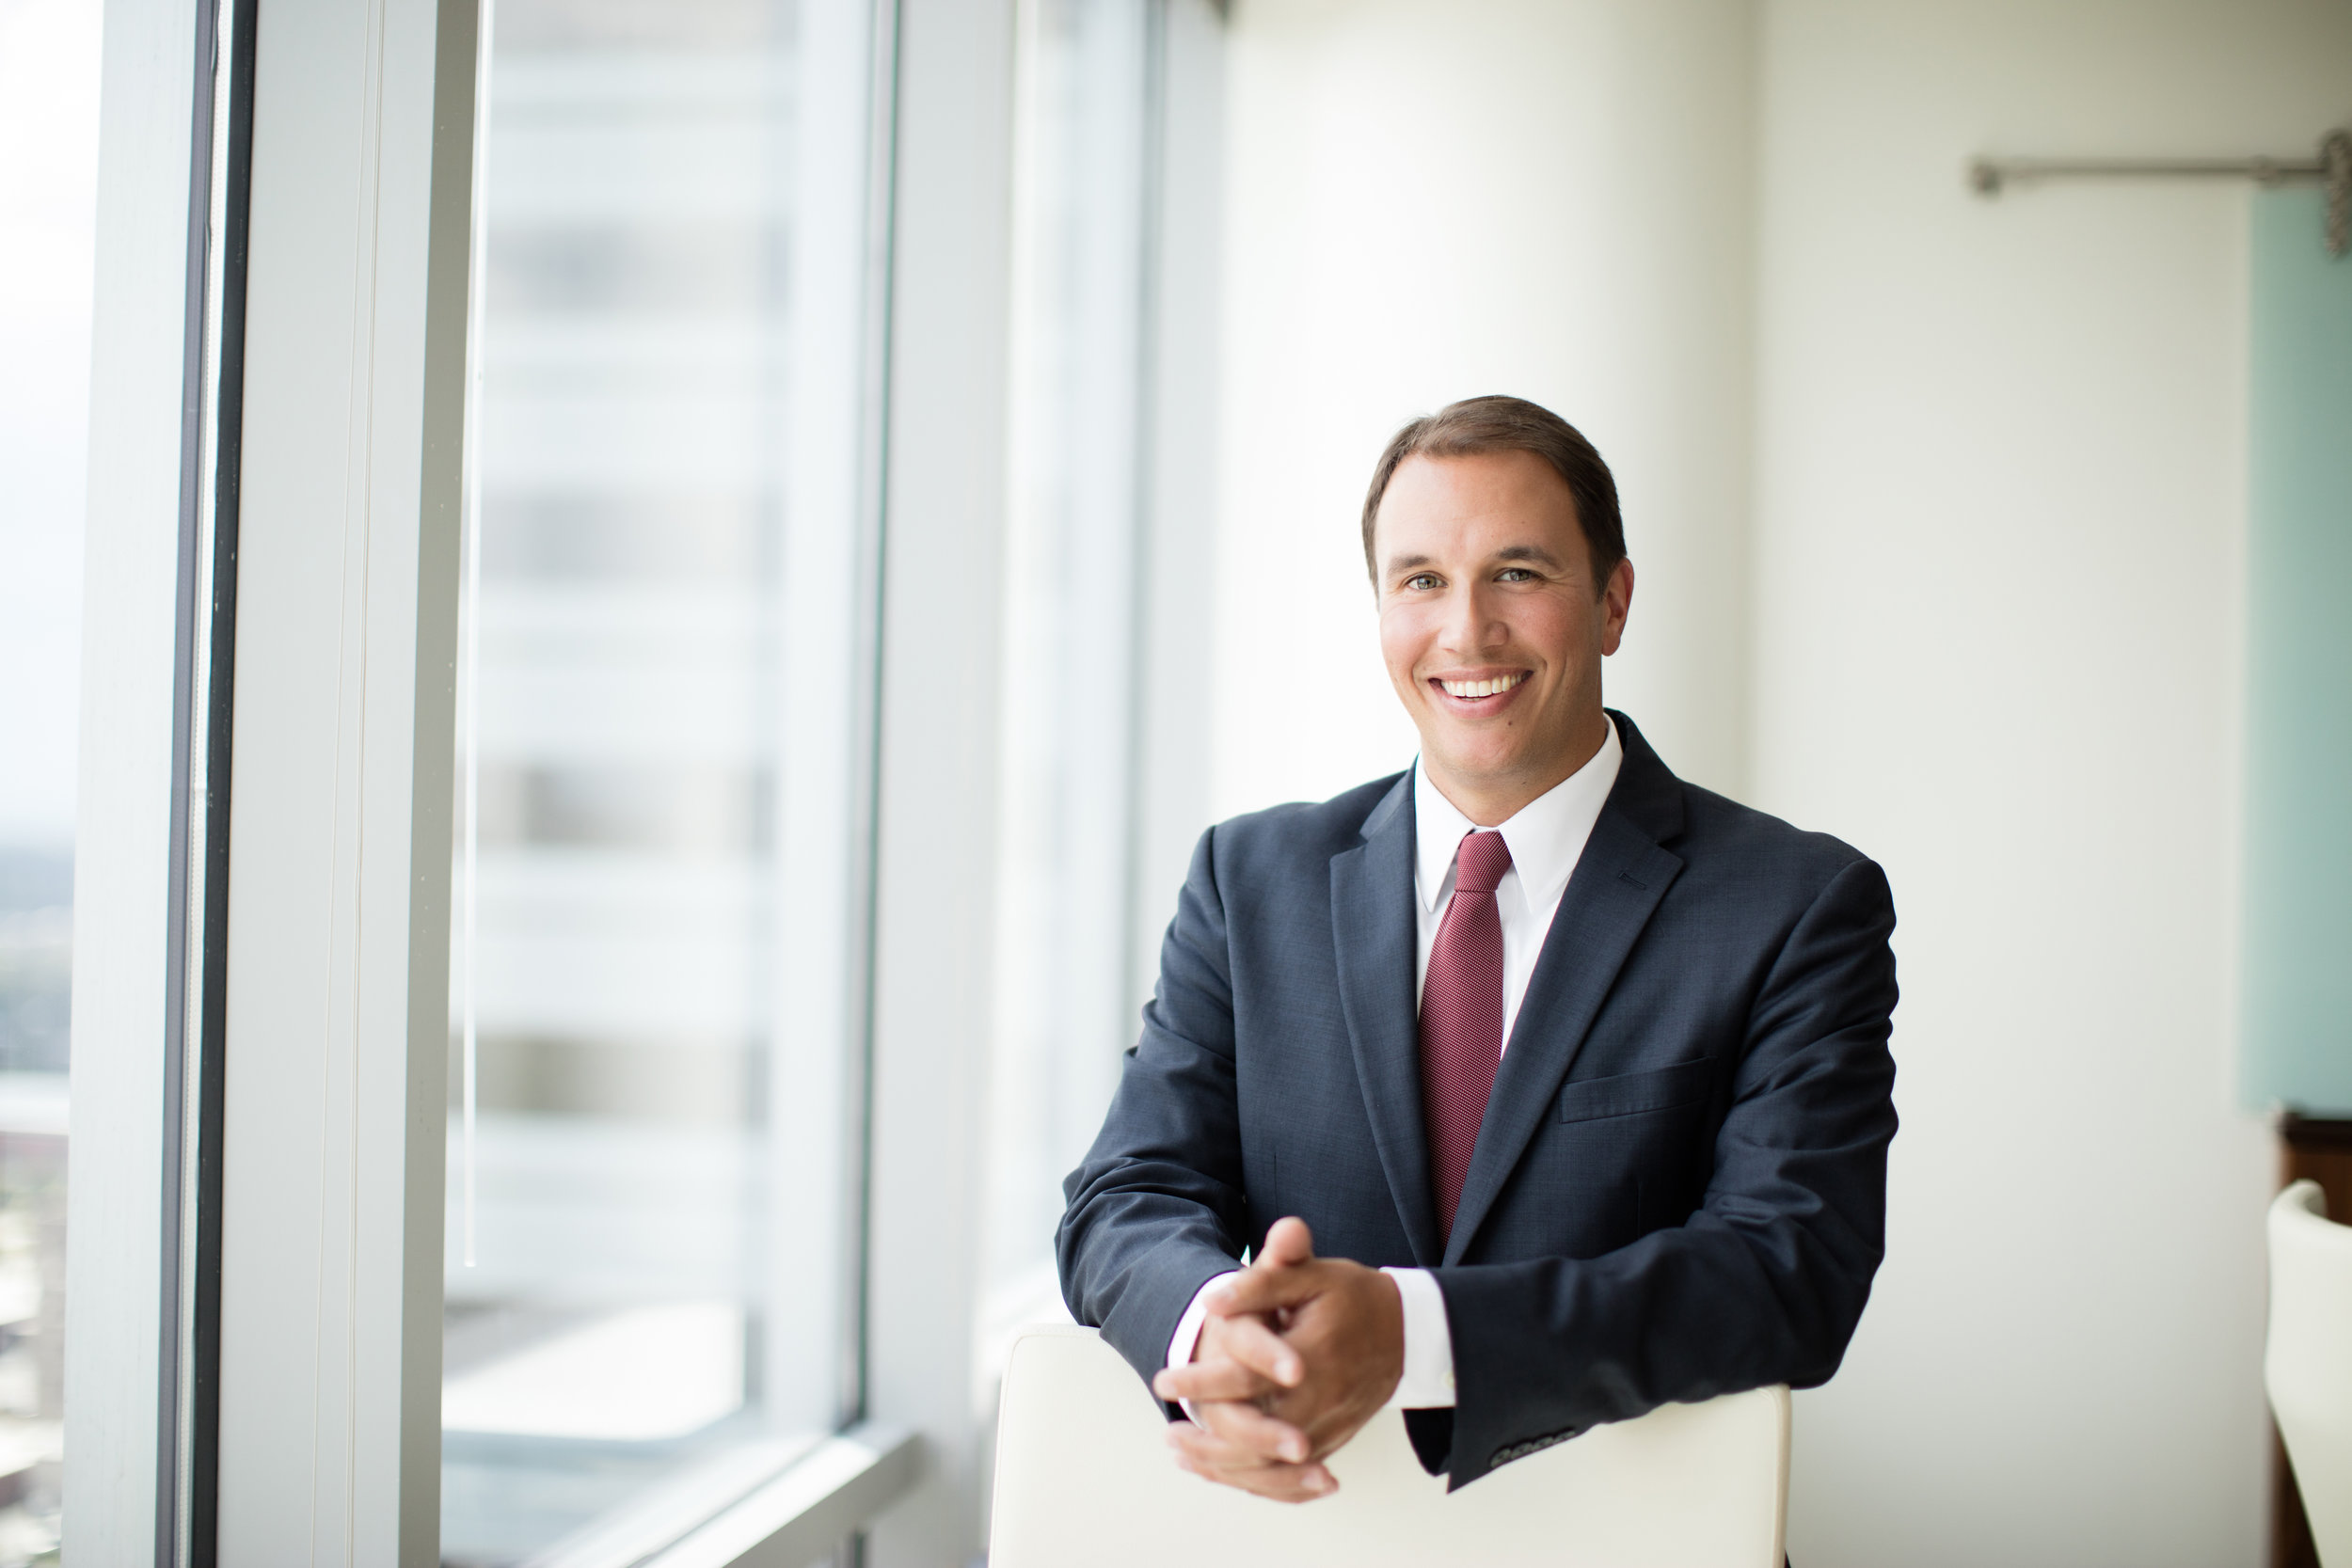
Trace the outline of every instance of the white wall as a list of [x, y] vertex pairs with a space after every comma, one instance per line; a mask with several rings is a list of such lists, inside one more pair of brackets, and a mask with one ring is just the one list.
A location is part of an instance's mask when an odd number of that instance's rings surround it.
[[2262, 1122], [2233, 1108], [2233, 1000], [2247, 193], [2223, 184], [2042, 186], [1984, 203], [1962, 188], [1967, 154], [2302, 154], [2352, 111], [2352, 8], [2261, 0], [2201, 3], [1766, 0], [1762, 58], [1753, 783], [1756, 803], [1850, 838], [1887, 864], [1903, 924], [1891, 1256], [1843, 1373], [1800, 1405], [1791, 1550], [1799, 1562], [2253, 1563], [2264, 1543], [2261, 1221], [2272, 1164]]
[[1724, 788], [1741, 781], [1749, 358], [1751, 9], [1738, 0], [1240, 0], [1232, 15], [1229, 110], [1223, 498], [1217, 539], [1213, 809], [1216, 816], [1284, 800], [1326, 797], [1408, 762], [1416, 743], [1380, 669], [1357, 523], [1370, 467], [1397, 424], [1462, 396], [1510, 391], [1552, 406], [1591, 436], [1617, 472], [1638, 581], [1628, 644], [1608, 669], [1608, 689], [1685, 774]]
[[1518, 390], [1581, 423], [1618, 468], [1641, 588], [1610, 687], [1682, 772], [1858, 844], [1888, 865], [1904, 925], [1889, 1260], [1843, 1373], [1799, 1403], [1791, 1551], [1808, 1568], [1884, 1562], [2254, 1563], [2264, 1551], [2266, 1433], [2258, 1375], [2269, 1133], [2233, 1103], [2246, 191], [2224, 183], [2043, 186], [1981, 201], [1962, 182], [1971, 153], [2306, 154], [2325, 129], [2352, 119], [2352, 7], [2314, 0], [1767, 0], [1674, 4], [1240, 0], [1231, 53], [1223, 497], [1216, 546], [1214, 809], [1329, 793], [1406, 760], [1413, 743], [1378, 671], [1354, 528], [1366, 468], [1399, 420], [1474, 391]]

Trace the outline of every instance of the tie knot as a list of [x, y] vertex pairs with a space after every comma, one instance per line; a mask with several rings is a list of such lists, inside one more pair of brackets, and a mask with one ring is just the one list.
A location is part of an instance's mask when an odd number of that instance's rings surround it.
[[1474, 832], [1465, 835], [1456, 850], [1456, 891], [1492, 894], [1511, 865], [1510, 852], [1500, 832]]

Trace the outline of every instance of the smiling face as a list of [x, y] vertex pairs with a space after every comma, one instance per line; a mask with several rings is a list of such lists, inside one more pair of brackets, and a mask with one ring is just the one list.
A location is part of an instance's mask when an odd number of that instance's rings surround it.
[[1412, 456], [1398, 466], [1380, 501], [1373, 537], [1382, 650], [1391, 683], [1421, 735], [1423, 769], [1449, 800], [1481, 827], [1497, 825], [1581, 768], [1603, 742], [1601, 659], [1618, 648], [1634, 583], [1630, 562], [1619, 562], [1605, 585], [1597, 584], [1571, 491], [1550, 464], [1532, 452], [1508, 451], [1456, 457]]

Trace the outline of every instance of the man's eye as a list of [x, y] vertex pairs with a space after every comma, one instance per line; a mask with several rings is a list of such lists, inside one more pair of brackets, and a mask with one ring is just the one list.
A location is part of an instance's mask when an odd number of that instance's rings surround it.
[[1436, 587], [1438, 580], [1433, 574], [1422, 573], [1407, 578], [1404, 586], [1409, 589], [1423, 591]]
[[1527, 568], [1514, 567], [1504, 569], [1498, 574], [1498, 580], [1508, 581], [1534, 580], [1534, 573]]

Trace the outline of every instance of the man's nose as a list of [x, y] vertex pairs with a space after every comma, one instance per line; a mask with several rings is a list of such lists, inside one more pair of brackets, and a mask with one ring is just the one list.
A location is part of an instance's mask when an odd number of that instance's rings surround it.
[[1509, 641], [1508, 627], [1497, 613], [1484, 584], [1464, 585], [1453, 597], [1445, 628], [1447, 648], [1458, 654], [1473, 654], [1486, 649], [1499, 647]]

